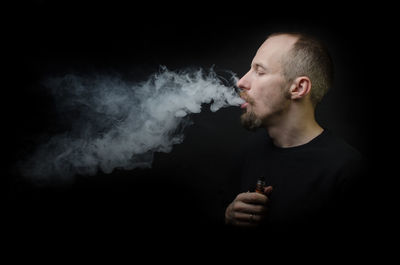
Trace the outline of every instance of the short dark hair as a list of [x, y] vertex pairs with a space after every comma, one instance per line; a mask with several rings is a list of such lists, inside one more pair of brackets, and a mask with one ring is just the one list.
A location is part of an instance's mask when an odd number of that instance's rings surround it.
[[334, 73], [333, 72], [333, 62], [327, 48], [323, 42], [315, 37], [304, 33], [294, 32], [281, 32], [272, 34], [268, 37], [285, 34], [297, 37], [297, 40], [289, 52], [283, 56], [282, 60], [283, 74], [287, 81], [291, 81], [300, 76], [306, 76], [310, 78], [312, 86], [311, 91], [311, 103], [315, 106], [319, 103], [332, 85]]

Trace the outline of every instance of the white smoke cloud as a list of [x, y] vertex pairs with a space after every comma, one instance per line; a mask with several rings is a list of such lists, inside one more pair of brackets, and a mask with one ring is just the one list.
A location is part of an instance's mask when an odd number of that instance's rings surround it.
[[203, 70], [174, 72], [162, 67], [159, 73], [152, 75], [147, 81], [133, 84], [114, 76], [90, 76], [68, 75], [61, 77], [48, 79], [44, 84], [52, 89], [57, 106], [65, 119], [70, 122], [71, 129], [66, 133], [54, 136], [46, 143], [38, 147], [34, 155], [22, 165], [22, 173], [34, 180], [62, 180], [67, 181], [77, 174], [86, 175], [94, 175], [100, 170], [106, 173], [111, 173], [115, 168], [122, 169], [144, 168], [151, 167], [155, 152], [170, 152], [175, 144], [182, 143], [184, 138], [183, 129], [191, 123], [188, 114], [200, 112], [204, 103], [210, 104], [210, 109], [214, 112], [224, 107], [240, 105], [243, 101], [236, 92], [234, 86], [237, 80], [234, 74], [230, 74], [231, 78], [230, 83], [218, 76], [212, 69], [208, 71]]

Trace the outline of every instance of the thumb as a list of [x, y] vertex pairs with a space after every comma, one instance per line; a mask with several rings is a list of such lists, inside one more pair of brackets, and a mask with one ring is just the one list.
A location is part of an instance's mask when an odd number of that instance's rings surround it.
[[264, 187], [263, 193], [268, 196], [272, 193], [273, 189], [273, 187], [271, 186], [266, 186], [268, 187]]

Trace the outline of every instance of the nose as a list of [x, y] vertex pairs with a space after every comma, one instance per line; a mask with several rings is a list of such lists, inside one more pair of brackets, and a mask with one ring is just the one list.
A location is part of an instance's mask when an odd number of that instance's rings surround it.
[[248, 75], [248, 73], [247, 73], [237, 82], [237, 86], [242, 90], [250, 90], [250, 83], [247, 77]]

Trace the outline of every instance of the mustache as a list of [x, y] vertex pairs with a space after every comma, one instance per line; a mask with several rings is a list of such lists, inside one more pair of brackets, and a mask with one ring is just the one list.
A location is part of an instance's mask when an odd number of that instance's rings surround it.
[[245, 91], [241, 91], [239, 94], [241, 98], [247, 102], [248, 103], [252, 105], [254, 105], [255, 102], [254, 99], [249, 96]]

